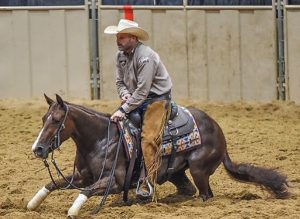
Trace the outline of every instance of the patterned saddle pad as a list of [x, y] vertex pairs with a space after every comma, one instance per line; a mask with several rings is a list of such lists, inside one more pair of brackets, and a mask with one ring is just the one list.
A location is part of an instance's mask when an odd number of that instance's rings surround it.
[[[201, 145], [201, 136], [195, 121], [192, 115], [186, 108], [179, 106], [178, 108], [178, 112], [174, 119], [169, 121], [167, 125], [164, 130], [163, 140], [162, 147], [162, 156], [166, 156], [172, 154], [172, 147], [174, 147], [175, 152], [180, 152], [188, 150], [200, 145]], [[122, 120], [119, 124], [121, 129], [123, 133], [123, 140], [128, 159], [132, 158], [131, 157], [134, 146], [134, 143], [138, 141], [135, 137], [138, 133], [138, 129], [134, 127], [134, 126], [128, 119], [123, 122]]]
[[[182, 107], [178, 107], [178, 114], [170, 124], [170, 120], [168, 123], [169, 128], [165, 127], [163, 138], [162, 149], [162, 156], [170, 155], [172, 151], [172, 145], [173, 145], [175, 152], [179, 152], [187, 150], [197, 146], [201, 145], [201, 136], [193, 116], [186, 108]], [[181, 120], [182, 117], [185, 117], [185, 120]], [[176, 124], [177, 119], [180, 121]]]

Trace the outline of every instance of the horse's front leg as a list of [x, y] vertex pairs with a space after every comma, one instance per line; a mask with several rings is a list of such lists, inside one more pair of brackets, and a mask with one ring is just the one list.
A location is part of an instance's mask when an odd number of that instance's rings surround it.
[[[63, 179], [60, 179], [55, 181], [55, 185], [52, 181], [39, 190], [32, 199], [28, 202], [27, 207], [28, 210], [34, 210], [38, 207], [40, 206], [40, 205], [52, 191], [56, 190], [60, 188], [64, 188], [68, 186], [69, 184], [68, 182]], [[79, 173], [76, 173], [74, 176], [72, 175], [67, 176], [66, 179], [70, 182], [72, 179], [73, 178], [73, 180], [72, 184], [76, 186], [77, 187], [81, 187], [81, 188], [86, 186], [86, 184], [83, 179]], [[74, 187], [70, 185], [67, 189], [73, 189]]]
[[[76, 218], [78, 215], [80, 210], [83, 205], [88, 199], [89, 198], [96, 195], [104, 195], [104, 193], [109, 183], [109, 177], [104, 177], [103, 179], [99, 180], [94, 184], [85, 188], [85, 190], [81, 192], [71, 207], [68, 212], [68, 217], [72, 218]], [[120, 173], [119, 177], [114, 177], [112, 183], [111, 187], [109, 191], [109, 194], [116, 194], [122, 192], [123, 187], [124, 183], [123, 179], [125, 179], [125, 171], [121, 172], [123, 173]]]

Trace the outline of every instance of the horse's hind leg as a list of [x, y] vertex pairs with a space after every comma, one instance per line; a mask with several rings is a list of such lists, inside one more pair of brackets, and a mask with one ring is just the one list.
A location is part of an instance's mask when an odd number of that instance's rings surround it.
[[205, 201], [208, 200], [208, 199], [213, 197], [213, 194], [209, 184], [209, 175], [202, 170], [200, 169], [194, 168], [190, 168], [191, 174], [193, 178], [195, 184], [199, 190], [200, 194], [200, 196], [204, 202]]
[[174, 184], [177, 188], [178, 194], [183, 195], [192, 196], [197, 192], [196, 189], [189, 179], [186, 175], [185, 171], [180, 171], [173, 174], [172, 175], [169, 179], [170, 182]]

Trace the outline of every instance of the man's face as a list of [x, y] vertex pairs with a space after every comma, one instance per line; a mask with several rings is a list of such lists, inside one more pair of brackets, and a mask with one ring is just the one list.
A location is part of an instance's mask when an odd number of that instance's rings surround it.
[[120, 51], [124, 51], [128, 52], [132, 50], [134, 48], [136, 41], [136, 37], [130, 34], [124, 33], [119, 33], [116, 35], [117, 39], [116, 40], [118, 48]]

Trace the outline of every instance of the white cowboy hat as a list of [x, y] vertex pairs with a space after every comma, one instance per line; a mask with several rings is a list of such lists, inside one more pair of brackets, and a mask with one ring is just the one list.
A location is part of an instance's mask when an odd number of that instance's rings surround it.
[[125, 19], [121, 19], [118, 24], [118, 26], [109, 26], [105, 28], [104, 33], [108, 34], [127, 33], [133, 35], [137, 37], [141, 40], [146, 41], [149, 39], [148, 33], [144, 30], [142, 28], [138, 27], [138, 23], [135, 22], [130, 20]]

